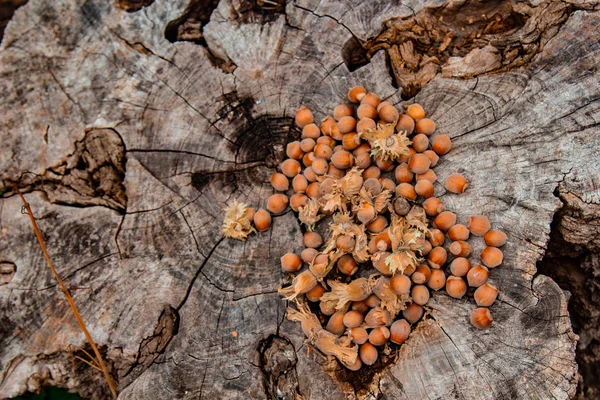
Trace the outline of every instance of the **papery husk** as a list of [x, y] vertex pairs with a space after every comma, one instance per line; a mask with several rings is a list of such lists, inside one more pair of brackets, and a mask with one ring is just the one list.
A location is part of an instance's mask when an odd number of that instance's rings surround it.
[[299, 218], [300, 222], [306, 226], [308, 231], [314, 230], [314, 227], [317, 222], [325, 216], [319, 213], [320, 205], [317, 199], [310, 198], [305, 206], [299, 207]]
[[389, 124], [383, 124], [379, 123], [376, 128], [372, 128], [359, 133], [359, 137], [368, 140], [371, 146], [371, 155], [376, 158], [386, 161], [399, 159], [403, 155], [408, 153], [408, 149], [412, 142], [406, 137], [407, 131], [402, 131], [395, 134], [395, 123]]
[[347, 212], [347, 204], [351, 202], [351, 197], [358, 193], [363, 183], [362, 172], [363, 171], [355, 167], [346, 173], [343, 178], [328, 175], [318, 179], [321, 181], [327, 178], [331, 178], [333, 182], [331, 189], [328, 193], [324, 193], [322, 197], [324, 203], [323, 210], [327, 212], [331, 212], [340, 211], [344, 213]]
[[346, 174], [340, 181], [342, 192], [346, 198], [350, 199], [353, 196], [357, 194], [360, 190], [364, 182], [362, 175], [362, 169], [355, 167], [346, 173]]
[[332, 291], [324, 293], [321, 297], [321, 300], [330, 304], [335, 304], [336, 310], [341, 310], [350, 303], [348, 302], [365, 300], [373, 291], [369, 282], [366, 278], [358, 278], [347, 284], [337, 281], [329, 280], [328, 283]]
[[373, 200], [374, 200], [373, 204], [376, 211], [378, 213], [382, 212], [383, 210], [387, 208], [389, 199], [391, 198], [392, 194], [391, 190], [386, 189], [381, 191]]
[[356, 361], [358, 357], [358, 345], [349, 346], [345, 340], [346, 345], [342, 344], [342, 339], [331, 333], [325, 330], [322, 330], [317, 333], [316, 338], [315, 345], [320, 351], [329, 356], [335, 356], [344, 366], [352, 366]]
[[384, 309], [380, 306], [373, 308], [369, 311], [365, 317], [363, 325], [368, 328], [373, 328], [377, 327], [388, 326], [392, 324], [393, 318], [390, 312]]
[[234, 201], [225, 208], [225, 215], [221, 231], [225, 237], [233, 238], [238, 240], [245, 241], [249, 234], [256, 231], [252, 226], [246, 215], [246, 211], [248, 208], [247, 204]]
[[402, 274], [406, 271], [415, 269], [419, 262], [419, 258], [417, 258], [414, 252], [410, 250], [402, 250], [393, 253], [386, 257], [385, 262], [389, 269], [392, 275], [398, 274]]
[[410, 298], [406, 295], [399, 296], [391, 289], [390, 280], [389, 278], [381, 276], [374, 282], [372, 290], [381, 300], [380, 308], [390, 312], [392, 318], [394, 318], [398, 313], [406, 308], [406, 303]]
[[[330, 258], [332, 262], [336, 261], [345, 254], [352, 254], [357, 262], [364, 262], [369, 260], [367, 235], [365, 231], [365, 226], [355, 224], [352, 217], [349, 213], [339, 213], [333, 215], [333, 221], [330, 225], [329, 229], [331, 236], [323, 252], [331, 254]], [[337, 240], [342, 236], [347, 236], [353, 238], [355, 242], [353, 249], [337, 249]]]
[[317, 279], [313, 273], [309, 270], [306, 270], [296, 276], [293, 280], [291, 286], [286, 288], [282, 288], [278, 289], [278, 294], [285, 296], [283, 300], [291, 300], [295, 299], [298, 295], [306, 293], [314, 288], [318, 283]]
[[291, 307], [287, 307], [287, 318], [292, 321], [300, 322], [303, 331], [306, 337], [313, 343], [316, 338], [317, 333], [323, 329], [317, 315], [311, 312], [309, 306], [304, 302], [297, 301], [296, 305], [298, 309], [297, 310]]
[[392, 272], [390, 271], [389, 266], [384, 262], [391, 253], [385, 251], [381, 251], [376, 253], [371, 256], [371, 260], [374, 268], [382, 274], [382, 275], [391, 276]]
[[[323, 278], [325, 278], [332, 269], [336, 260], [342, 256], [336, 257], [332, 257], [333, 253], [322, 252], [322, 253], [317, 254], [309, 265], [309, 269], [316, 278], [318, 282], [323, 282]], [[315, 263], [318, 256], [323, 254], [327, 256], [327, 263]]]
[[417, 229], [426, 235], [429, 231], [428, 226], [428, 220], [425, 211], [422, 207], [415, 205], [411, 209], [405, 218], [409, 226]]

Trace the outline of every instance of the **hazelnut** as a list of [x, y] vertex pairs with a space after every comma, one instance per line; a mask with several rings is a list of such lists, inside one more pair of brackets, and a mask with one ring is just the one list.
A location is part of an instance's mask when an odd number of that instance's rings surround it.
[[421, 180], [416, 183], [414, 187], [415, 190], [418, 195], [425, 198], [431, 198], [434, 194], [434, 189], [433, 185], [430, 181], [426, 180]]
[[300, 270], [302, 263], [301, 259], [296, 254], [290, 253], [286, 253], [280, 258], [282, 270], [286, 272], [296, 272]]
[[432, 135], [435, 132], [436, 126], [435, 122], [430, 119], [426, 118], [421, 118], [423, 119], [418, 120], [415, 125], [415, 129], [418, 134], [424, 134], [428, 136]]
[[388, 222], [386, 218], [382, 215], [378, 216], [366, 226], [367, 230], [372, 233], [381, 233], [388, 226]]
[[438, 198], [434, 197], [431, 197], [426, 199], [423, 203], [423, 207], [425, 211], [428, 216], [436, 216], [445, 210], [445, 207], [443, 203]]
[[471, 264], [469, 260], [466, 258], [462, 257], [458, 257], [453, 260], [450, 265], [450, 270], [452, 274], [452, 275], [456, 276], [461, 277], [465, 276], [471, 268]]
[[315, 140], [311, 138], [306, 138], [301, 141], [300, 142], [300, 149], [305, 153], [311, 152], [314, 148], [316, 144]]
[[500, 247], [504, 245], [507, 241], [507, 236], [504, 232], [497, 230], [490, 230], [484, 234], [484, 240], [487, 246], [496, 247]]
[[378, 357], [378, 352], [376, 347], [368, 342], [361, 345], [359, 349], [359, 356], [361, 361], [366, 365], [373, 365], [377, 361]]
[[441, 268], [445, 264], [447, 260], [447, 254], [446, 250], [442, 247], [434, 247], [430, 252], [427, 257], [429, 266], [432, 268], [437, 269]]
[[451, 138], [446, 134], [440, 134], [435, 137], [431, 143], [432, 149], [435, 152], [439, 155], [443, 155], [449, 152], [452, 146]]
[[430, 241], [433, 246], [437, 247], [443, 245], [443, 244], [445, 240], [444, 233], [438, 229], [430, 229], [430, 234], [431, 238]]
[[419, 266], [418, 266], [411, 276], [412, 281], [417, 284], [423, 284], [427, 283], [431, 276], [431, 270], [428, 265], [423, 264]]
[[286, 147], [286, 155], [290, 158], [298, 160], [301, 160], [304, 154], [304, 153], [301, 148], [300, 142], [298, 141], [295, 141], [288, 143]]
[[342, 118], [346, 116], [352, 116], [353, 112], [352, 108], [350, 106], [346, 105], [339, 105], [334, 108], [333, 114], [334, 118], [338, 121]]
[[[425, 135], [421, 133], [416, 135], [412, 138], [412, 145], [416, 152], [418, 153], [422, 153], [424, 152], [428, 149], [429, 145], [429, 138]], [[417, 125], [418, 127], [418, 123], [417, 121]]]
[[375, 346], [381, 346], [385, 344], [388, 340], [390, 336], [390, 332], [388, 328], [384, 326], [380, 326], [372, 329], [369, 335], [369, 343]]
[[367, 342], [368, 338], [368, 334], [367, 330], [363, 327], [357, 327], [355, 328], [351, 328], [350, 331], [350, 336], [352, 337], [352, 341], [356, 344], [363, 344]]
[[452, 226], [452, 227], [448, 229], [447, 234], [450, 239], [454, 241], [459, 241], [457, 240], [465, 241], [469, 239], [470, 233], [469, 229], [464, 225], [462, 224], [457, 224]]
[[411, 156], [408, 164], [409, 168], [413, 173], [418, 174], [422, 174], [426, 172], [429, 168], [431, 164], [430, 160], [425, 154], [418, 153]]
[[[321, 143], [317, 144], [314, 149], [314, 153], [316, 157], [321, 158], [328, 160], [330, 159], [333, 153], [333, 149], [329, 146], [325, 144]], [[314, 165], [314, 160], [313, 163]]]
[[[405, 275], [401, 274], [390, 277], [390, 287], [397, 295], [410, 294], [411, 282], [410, 278]], [[413, 274], [413, 277], [416, 272], [416, 270]]]
[[443, 231], [447, 231], [451, 227], [456, 224], [456, 215], [452, 212], [448, 211], [444, 211], [435, 217], [434, 221], [434, 225], [439, 229]]
[[432, 168], [436, 166], [439, 161], [439, 156], [432, 150], [427, 150], [422, 153], [424, 154], [430, 159], [431, 163], [430, 168]]
[[289, 201], [288, 197], [283, 194], [275, 194], [270, 196], [267, 202], [267, 210], [274, 214], [279, 214], [283, 212], [287, 208]]
[[344, 116], [339, 120], [338, 124], [338, 128], [340, 133], [343, 134], [349, 133], [355, 131], [357, 123], [356, 119], [354, 117], [350, 116]]
[[427, 180], [431, 182], [432, 184], [436, 182], [437, 177], [434, 171], [430, 169], [429, 170], [422, 174], [416, 174], [415, 178], [417, 182], [421, 181], [422, 180]]
[[494, 268], [501, 264], [503, 260], [503, 254], [501, 250], [495, 247], [487, 247], [481, 252], [480, 257], [485, 266], [489, 268]]
[[346, 327], [351, 328], [359, 327], [362, 323], [364, 319], [364, 318], [363, 314], [358, 311], [357, 311], [351, 310], [353, 311], [349, 311], [344, 315], [343, 319], [343, 323]]
[[313, 123], [314, 120], [312, 112], [307, 108], [306, 107], [302, 107], [296, 111], [295, 120], [296, 125], [297, 125], [301, 128], [302, 128], [307, 125]]
[[[317, 157], [313, 162], [312, 166], [311, 167], [313, 172], [317, 175], [323, 175], [327, 173], [328, 171], [328, 165], [327, 160], [323, 158]], [[306, 175], [306, 174], [305, 175], [309, 181], [311, 180]]]
[[414, 302], [420, 305], [425, 305], [429, 300], [430, 296], [429, 291], [426, 286], [422, 285], [414, 285], [411, 290], [411, 296]]
[[357, 263], [351, 255], [347, 254], [340, 258], [337, 262], [337, 266], [339, 271], [345, 275], [350, 276], [358, 271], [358, 267]]
[[355, 86], [350, 89], [348, 93], [348, 98], [351, 102], [356, 103], [360, 102], [364, 97], [366, 94], [366, 90], [364, 87], [360, 86]]
[[361, 100], [361, 105], [369, 105], [375, 108], [381, 103], [380, 97], [373, 93], [369, 93], [362, 99]]
[[400, 196], [412, 201], [416, 200], [417, 196], [417, 193], [414, 187], [409, 183], [399, 183], [397, 186], [395, 191], [397, 196]]
[[253, 219], [254, 224], [257, 231], [261, 232], [266, 230], [270, 228], [271, 224], [271, 217], [270, 213], [263, 209], [260, 209], [255, 212]]
[[322, 196], [321, 195], [320, 185], [318, 182], [314, 182], [309, 184], [306, 191], [306, 195], [311, 198], [316, 199], [317, 199]]
[[411, 105], [407, 108], [406, 113], [409, 116], [414, 120], [418, 120], [424, 118], [425, 116], [425, 112], [422, 106], [417, 103]]
[[287, 177], [283, 174], [276, 172], [271, 175], [270, 181], [274, 189], [278, 191], [287, 191], [289, 188], [289, 181]]
[[454, 276], [449, 276], [446, 281], [446, 290], [449, 295], [454, 298], [459, 299], [463, 297], [466, 294], [467, 288], [466, 284], [462, 278]]
[[479, 329], [485, 329], [489, 328], [493, 320], [491, 313], [487, 308], [480, 307], [472, 311], [470, 318], [470, 320], [473, 326]]
[[408, 304], [406, 309], [402, 311], [402, 315], [409, 323], [413, 324], [417, 322], [421, 319], [424, 313], [424, 311], [423, 307], [413, 302], [413, 303]]
[[319, 128], [316, 124], [312, 123], [310, 123], [302, 128], [302, 134], [300, 138], [305, 139], [309, 138], [315, 140], [321, 135], [321, 132]]
[[356, 129], [357, 133], [361, 133], [370, 129], [375, 129], [376, 125], [375, 121], [371, 118], [366, 117], [359, 119], [359, 120], [356, 126]]
[[407, 135], [411, 135], [413, 132], [415, 128], [415, 122], [413, 118], [408, 115], [402, 113], [399, 117], [396, 127], [396, 129], [398, 132], [402, 131], [406, 132]]
[[407, 163], [402, 163], [396, 167], [395, 172], [395, 176], [397, 183], [410, 183], [412, 182], [414, 177], [414, 173], [410, 170]]
[[293, 190], [297, 193], [305, 193], [308, 186], [308, 182], [306, 178], [303, 174], [298, 174], [293, 178], [292, 183]]
[[445, 184], [445, 188], [450, 192], [459, 194], [463, 193], [467, 188], [469, 183], [463, 175], [456, 173], [452, 173], [454, 174], [449, 175], [447, 179]]
[[325, 289], [322, 285], [318, 284], [312, 289], [306, 293], [306, 298], [311, 302], [315, 302], [320, 301], [321, 296], [325, 293]]
[[446, 276], [443, 270], [441, 269], [435, 269], [431, 271], [431, 276], [427, 284], [428, 287], [436, 291], [441, 289], [444, 288], [446, 281]]
[[361, 143], [361, 139], [360, 138], [356, 132], [351, 132], [343, 135], [342, 140], [342, 145], [344, 149], [349, 150], [353, 150], [357, 148]]
[[385, 123], [393, 123], [398, 120], [399, 116], [399, 113], [397, 109], [392, 105], [387, 105], [387, 104], [380, 108], [379, 107], [378, 113], [381, 120]]
[[317, 255], [319, 251], [313, 248], [305, 248], [301, 253], [301, 260], [307, 264], [310, 264]]
[[317, 249], [318, 248], [323, 245], [323, 240], [320, 234], [316, 232], [305, 232], [303, 236], [303, 242], [305, 247]]
[[471, 251], [471, 246], [467, 242], [458, 240], [452, 243], [449, 247], [450, 252], [453, 256], [458, 257], [467, 257], [470, 255]]
[[351, 168], [354, 163], [354, 158], [352, 154], [344, 150], [336, 152], [332, 155], [331, 160], [331, 164], [340, 169], [343, 170]]
[[369, 118], [373, 120], [377, 118], [378, 114], [375, 108], [372, 106], [368, 104], [362, 104], [358, 107], [357, 112], [357, 117], [361, 120], [365, 118]]
[[292, 195], [289, 200], [289, 204], [293, 211], [298, 212], [300, 207], [305, 207], [308, 202], [308, 198], [305, 194], [301, 194], [295, 193], [297, 194]]
[[326, 325], [325, 329], [330, 332], [340, 337], [345, 331], [344, 318], [346, 312], [341, 310], [335, 312], [330, 318]]
[[411, 331], [410, 325], [407, 321], [403, 319], [399, 319], [392, 324], [390, 328], [390, 339], [393, 343], [400, 344], [404, 343], [408, 337]]
[[488, 307], [492, 305], [496, 299], [498, 294], [498, 290], [495, 286], [488, 283], [486, 283], [476, 289], [474, 293], [474, 298], [478, 306], [483, 307]]
[[487, 267], [479, 265], [476, 265], [470, 269], [467, 273], [467, 280], [470, 287], [479, 287], [485, 283], [488, 279], [489, 275], [489, 271]]
[[293, 159], [286, 159], [281, 165], [281, 170], [284, 175], [290, 178], [294, 177], [301, 172], [301, 166], [299, 162], [297, 160]]

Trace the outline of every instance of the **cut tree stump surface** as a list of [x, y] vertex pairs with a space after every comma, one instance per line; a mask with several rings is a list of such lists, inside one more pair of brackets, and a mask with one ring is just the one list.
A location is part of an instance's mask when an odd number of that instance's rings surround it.
[[[557, 187], [588, 203], [599, 203], [600, 43], [600, 14], [594, 1], [497, 3], [529, 15], [506, 31], [446, 60], [440, 58], [413, 100], [423, 105], [442, 133], [450, 134], [454, 146], [435, 169], [440, 183], [452, 172], [462, 172], [471, 182], [466, 193], [457, 197], [436, 184], [436, 192], [463, 223], [470, 215], [483, 214], [509, 235], [502, 266], [492, 271], [490, 281], [501, 289], [499, 299], [492, 307], [494, 322], [489, 330], [477, 331], [468, 323], [473, 299], [453, 300], [443, 292], [433, 294], [430, 313], [401, 348], [396, 362], [371, 374], [349, 375], [306, 346], [300, 326], [285, 319], [286, 304], [276, 292], [283, 278], [278, 260], [285, 252], [300, 252], [302, 230], [292, 211], [274, 218], [272, 229], [252, 236], [246, 243], [223, 238], [219, 231], [225, 205], [236, 199], [263, 208], [272, 190], [268, 178], [283, 157], [284, 144], [300, 136], [292, 118], [299, 105], [309, 106], [319, 120], [345, 99], [348, 88], [359, 83], [400, 107], [405, 102], [392, 83], [411, 71], [388, 67], [385, 50], [373, 52], [365, 62], [361, 45], [395, 24], [445, 3], [441, 1], [288, 1], [287, 6], [269, 8], [265, 2], [220, 1], [205, 24], [184, 22], [186, 14], [203, 2], [173, 1], [31, 0], [16, 12], [5, 32], [0, 51], [1, 170], [4, 174], [0, 207], [0, 308], [0, 398], [8, 398], [49, 385], [63, 386], [95, 400], [110, 396], [101, 374], [80, 362], [72, 372], [70, 348], [78, 355], [85, 341], [44, 260], [30, 225], [9, 183], [17, 180], [37, 216], [54, 263], [69, 287], [92, 335], [112, 369], [122, 399], [271, 398], [338, 399], [349, 397], [412, 399], [568, 399], [577, 388], [576, 340], [567, 311], [567, 297], [553, 280], [536, 272], [536, 263], [544, 255], [554, 213], [560, 206]], [[187, 34], [194, 42], [166, 40], [166, 31]], [[521, 63], [504, 47], [517, 43], [524, 49]], [[534, 12], [542, 6], [554, 13]], [[392, 60], [402, 53], [390, 49]]]

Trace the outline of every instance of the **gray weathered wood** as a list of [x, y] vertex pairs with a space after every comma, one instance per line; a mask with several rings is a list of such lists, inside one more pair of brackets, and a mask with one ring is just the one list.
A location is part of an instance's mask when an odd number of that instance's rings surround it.
[[560, 27], [549, 33], [541, 51], [517, 69], [465, 80], [434, 77], [415, 98], [438, 124], [438, 131], [451, 135], [454, 147], [436, 169], [440, 182], [457, 170], [472, 182], [464, 196], [445, 194], [442, 185], [435, 190], [461, 221], [474, 214], [487, 214], [495, 226], [509, 233], [504, 265], [492, 271], [491, 281], [501, 289], [499, 302], [492, 307], [495, 320], [490, 331], [477, 331], [467, 322], [473, 300], [456, 301], [441, 293], [434, 294], [430, 314], [402, 348], [396, 362], [375, 374], [372, 384], [357, 389], [313, 350], [308, 353], [300, 327], [284, 319], [285, 305], [276, 292], [282, 278], [278, 259], [284, 252], [301, 250], [301, 229], [292, 211], [275, 218], [272, 229], [251, 237], [245, 244], [219, 237], [223, 206], [235, 198], [262, 207], [272, 192], [268, 180], [286, 142], [298, 135], [290, 117], [301, 104], [312, 108], [319, 119], [345, 98], [349, 86], [360, 84], [401, 106], [400, 92], [393, 87], [383, 51], [375, 53], [368, 64], [350, 73], [343, 59], [344, 46], [355, 39], [366, 40], [379, 34], [383, 21], [393, 17], [410, 17], [424, 8], [444, 2], [289, 1], [283, 13], [264, 16], [241, 11], [239, 0], [221, 0], [201, 34], [209, 48], [190, 42], [169, 42], [165, 37], [166, 25], [184, 15], [187, 1], [157, 1], [133, 13], [104, 1], [32, 0], [16, 12], [4, 35], [0, 55], [1, 170], [5, 173], [0, 206], [0, 259], [17, 267], [16, 273], [0, 285], [0, 399], [49, 385], [65, 386], [92, 398], [106, 398], [107, 390], [100, 374], [83, 365], [72, 372], [69, 349], [85, 343], [43, 259], [27, 220], [7, 181], [18, 180], [39, 219], [55, 264], [68, 283], [96, 342], [101, 346], [119, 384], [120, 398], [265, 398], [276, 394], [286, 398], [337, 399], [346, 396], [401, 398], [502, 398], [565, 399], [574, 396], [578, 378], [574, 352], [577, 338], [571, 328], [565, 295], [551, 279], [536, 273], [536, 263], [544, 254], [553, 215], [561, 203], [553, 193], [559, 183], [575, 175], [592, 180], [590, 164], [598, 163], [600, 88], [598, 77], [600, 15], [592, 2], [574, 4]]

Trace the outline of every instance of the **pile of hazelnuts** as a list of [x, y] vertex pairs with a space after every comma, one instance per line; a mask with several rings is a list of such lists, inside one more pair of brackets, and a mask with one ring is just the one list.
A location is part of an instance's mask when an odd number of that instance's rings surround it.
[[[305, 207], [317, 204], [319, 216], [317, 224], [332, 224], [332, 216], [343, 214], [342, 210], [326, 209], [327, 193], [331, 193], [332, 181], [339, 182], [349, 173], [360, 174], [359, 187], [368, 189], [369, 196], [383, 196], [381, 201], [370, 208], [362, 201], [345, 211], [345, 220], [356, 224], [357, 231], [366, 233], [368, 257], [356, 259], [351, 246], [358, 246], [357, 237], [352, 235], [342, 243], [331, 243], [331, 238], [313, 231], [314, 226], [309, 226], [303, 237], [304, 250], [299, 254], [287, 253], [281, 259], [281, 267], [289, 279], [294, 278], [290, 289], [281, 291], [291, 299], [309, 304], [325, 330], [338, 337], [338, 346], [358, 346], [358, 361], [342, 363], [349, 369], [358, 369], [363, 364], [372, 365], [391, 342], [401, 345], [408, 337], [412, 328], [426, 313], [431, 291], [445, 290], [448, 295], [457, 299], [472, 295], [477, 306], [471, 313], [470, 322], [477, 329], [488, 329], [493, 319], [489, 308], [497, 298], [498, 288], [487, 282], [491, 270], [502, 264], [503, 254], [500, 248], [507, 242], [507, 235], [499, 230], [493, 230], [487, 216], [473, 215], [460, 224], [455, 213], [445, 209], [445, 205], [434, 195], [445, 191], [461, 194], [468, 188], [468, 180], [459, 173], [450, 174], [443, 184], [439, 182], [433, 169], [440, 164], [440, 157], [450, 151], [452, 144], [448, 135], [436, 132], [436, 123], [429, 118], [420, 104], [405, 105], [402, 113], [392, 104], [358, 86], [350, 89], [348, 96], [349, 103], [335, 106], [332, 117], [325, 117], [318, 126], [310, 109], [303, 107], [296, 112], [295, 123], [302, 131], [300, 140], [289, 143], [286, 148], [287, 157], [270, 179], [276, 193], [267, 200], [267, 210], [274, 215], [284, 212], [289, 205], [300, 217]], [[390, 270], [388, 257], [399, 250], [392, 248], [389, 229], [393, 218], [407, 218], [406, 226], [412, 226], [411, 218], [420, 214], [422, 235], [416, 247], [411, 245], [416, 261], [400, 271]], [[382, 285], [402, 302], [402, 309], [390, 312], [381, 306], [383, 299], [377, 290], [357, 291], [351, 301], [336, 307], [322, 299], [334, 284], [352, 290], [352, 281], [370, 274], [371, 285]], [[474, 260], [469, 242], [474, 236], [483, 238], [487, 247], [479, 254], [479, 260]], [[336, 280], [327, 282], [322, 275], [311, 272], [316, 262], [330, 264], [325, 273]], [[383, 131], [388, 139], [375, 143], [372, 138]], [[335, 258], [323, 252], [324, 247], [337, 252]], [[315, 328], [304, 330], [307, 335], [315, 335]], [[380, 211], [370, 213], [374, 207]]]

